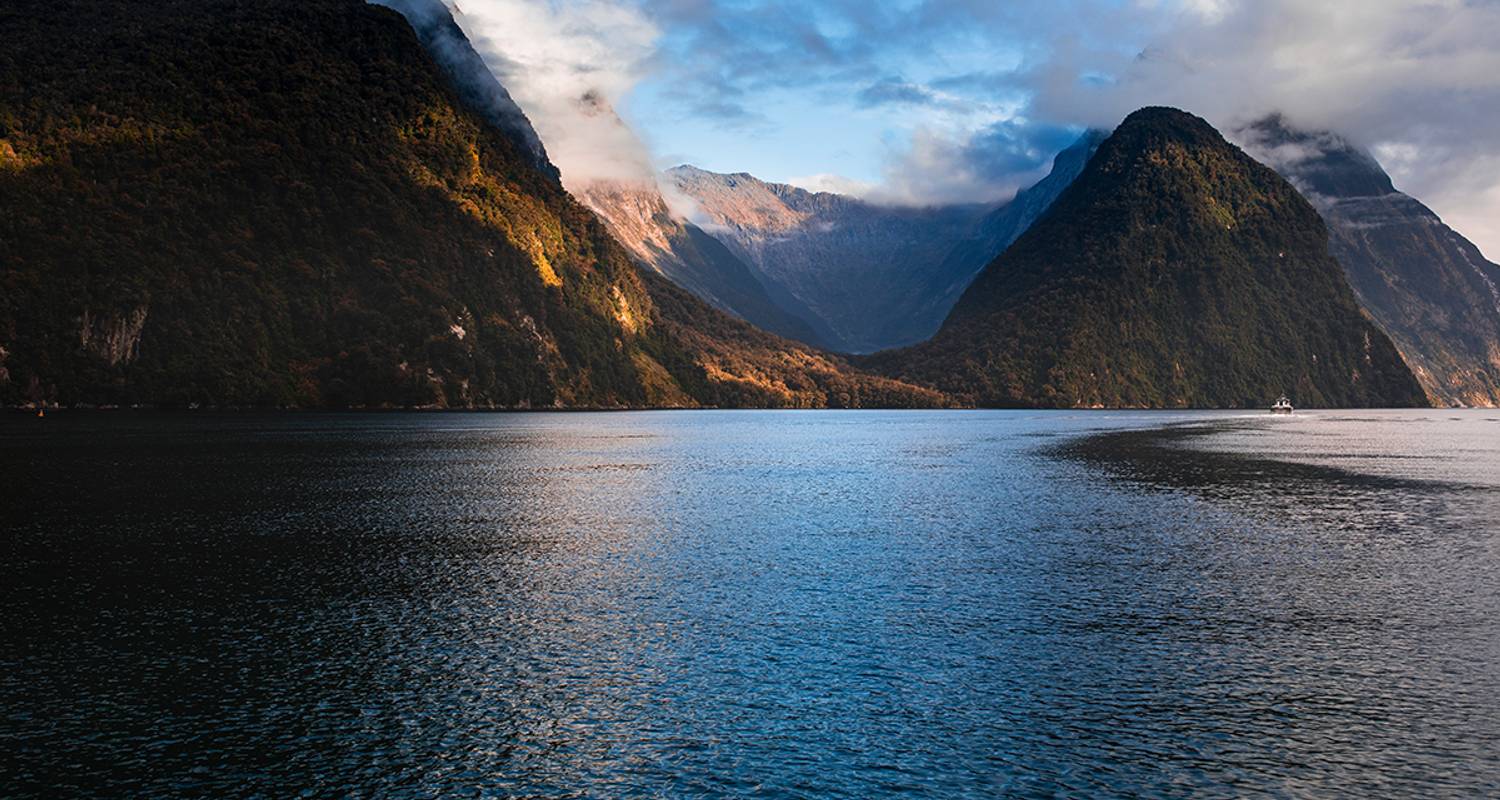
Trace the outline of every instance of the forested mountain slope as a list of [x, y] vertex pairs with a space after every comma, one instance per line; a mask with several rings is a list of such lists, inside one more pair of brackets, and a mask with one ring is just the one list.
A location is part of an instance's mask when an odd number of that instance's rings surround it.
[[1127, 117], [1048, 212], [975, 280], [931, 342], [869, 358], [867, 365], [942, 388], [979, 404], [1025, 406], [1262, 407], [1285, 391], [1303, 406], [1405, 406], [1426, 404], [1424, 393], [1388, 338], [1363, 315], [1338, 263], [1328, 254], [1327, 231], [1318, 214], [1288, 182], [1226, 141], [1205, 121], [1176, 109], [1145, 108]]
[[936, 393], [857, 373], [840, 360], [755, 330], [640, 272], [592, 214], [568, 196], [513, 135], [498, 128], [447, 79], [400, 14], [355, 0], [149, 0], [132, 3], [14, 0], [0, 7], [0, 270], [0, 403], [318, 406], [615, 406], [932, 404]]

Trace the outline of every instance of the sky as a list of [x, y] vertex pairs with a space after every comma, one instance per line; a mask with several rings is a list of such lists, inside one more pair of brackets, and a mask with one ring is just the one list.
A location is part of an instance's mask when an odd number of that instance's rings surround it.
[[1088, 126], [1108, 128], [1143, 105], [1174, 105], [1205, 117], [1226, 133], [1274, 111], [1303, 128], [1334, 131], [1374, 152], [1401, 189], [1425, 202], [1493, 259], [1500, 251], [1500, 0], [1060, 0], [1028, 3], [982, 0], [457, 0], [465, 29], [534, 122], [566, 181], [632, 177], [680, 163], [868, 197], [879, 202], [918, 204], [1002, 200], [1044, 175], [1052, 156]]

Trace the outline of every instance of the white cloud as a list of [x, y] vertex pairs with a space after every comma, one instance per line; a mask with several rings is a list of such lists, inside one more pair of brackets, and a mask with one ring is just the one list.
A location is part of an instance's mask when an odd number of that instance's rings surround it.
[[994, 177], [983, 173], [971, 156], [968, 146], [969, 137], [961, 133], [922, 127], [915, 130], [906, 146], [892, 151], [888, 156], [882, 183], [869, 194], [872, 201], [898, 205], [929, 205], [1002, 199], [1020, 187], [998, 185]]
[[876, 188], [874, 184], [831, 173], [819, 173], [813, 175], [793, 177], [786, 180], [788, 184], [814, 192], [826, 192], [855, 197], [863, 197]]
[[651, 179], [653, 172], [649, 153], [638, 137], [615, 114], [612, 107], [642, 79], [654, 54], [660, 31], [637, 7], [605, 0], [462, 0], [457, 18], [478, 51], [532, 121], [567, 185], [580, 186], [594, 179], [625, 180]]
[[[1261, 0], [1237, 3], [1215, 3], [1211, 13], [1161, 14], [1140, 55], [1105, 48], [1055, 47], [1022, 80], [1035, 94], [1029, 114], [1040, 119], [1111, 126], [1133, 109], [1148, 104], [1174, 105], [1200, 114], [1224, 129], [1272, 111], [1281, 111], [1300, 128], [1334, 130], [1375, 152], [1401, 189], [1425, 201], [1490, 254], [1500, 254], [1500, 171], [1494, 169], [1500, 150], [1500, 64], [1500, 3], [1457, 0], [1319, 0]], [[1089, 24], [1075, 38], [1108, 39], [1108, 31]], [[1109, 81], [1080, 81], [1087, 74], [1109, 75]]]

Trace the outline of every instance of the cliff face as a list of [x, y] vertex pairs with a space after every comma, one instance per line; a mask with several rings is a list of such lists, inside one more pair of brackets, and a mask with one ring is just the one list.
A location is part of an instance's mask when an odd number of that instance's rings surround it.
[[1277, 116], [1259, 121], [1238, 134], [1253, 154], [1288, 178], [1319, 211], [1329, 226], [1331, 252], [1341, 263], [1362, 306], [1395, 343], [1434, 404], [1462, 406], [1500, 406], [1500, 267], [1484, 259], [1478, 249], [1419, 201], [1396, 190], [1389, 176], [1372, 156], [1335, 133], [1299, 131]]
[[524, 131], [496, 124], [495, 92], [477, 94], [429, 55], [405, 17], [358, 0], [155, 0], [126, 4], [57, 0], [15, 0], [0, 14], [0, 258], [0, 402], [332, 406], [906, 405], [939, 403], [937, 394], [856, 372], [837, 359], [756, 330], [638, 270], [592, 214], [567, 195]]
[[1403, 406], [1424, 404], [1424, 394], [1388, 338], [1364, 317], [1338, 263], [1328, 254], [1327, 231], [1317, 213], [1288, 182], [1229, 144], [1205, 121], [1175, 109], [1147, 108], [1133, 114], [1109, 137], [1051, 209], [975, 279], [933, 341], [869, 358], [866, 365], [938, 386], [981, 404], [1035, 406], [1262, 407], [1284, 391], [1304, 406]]

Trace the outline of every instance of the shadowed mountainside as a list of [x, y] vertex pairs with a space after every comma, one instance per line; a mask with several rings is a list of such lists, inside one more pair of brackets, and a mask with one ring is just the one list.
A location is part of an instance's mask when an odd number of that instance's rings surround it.
[[780, 305], [801, 319], [810, 319], [830, 346], [849, 352], [866, 352], [915, 343], [929, 338], [979, 271], [1030, 226], [1080, 172], [1105, 134], [1091, 130], [1056, 157], [1050, 175], [997, 207], [970, 205], [922, 208], [884, 206], [833, 193], [809, 192], [792, 186], [764, 182], [746, 174], [724, 175], [682, 165], [667, 172], [666, 179], [695, 202], [709, 232], [747, 262]]
[[1500, 406], [1500, 266], [1484, 259], [1477, 247], [1447, 225], [1421, 202], [1396, 190], [1389, 176], [1371, 155], [1335, 133], [1299, 131], [1277, 115], [1257, 122], [1238, 134], [1253, 154], [1288, 178], [1319, 211], [1329, 226], [1331, 251], [1344, 267], [1351, 285], [1364, 308], [1394, 342], [1434, 403], [1445, 405]]
[[945, 257], [957, 242], [964, 241], [990, 209], [979, 205], [924, 208], [885, 207], [841, 195], [764, 182], [746, 174], [723, 175], [681, 165], [666, 172], [666, 180], [699, 206], [695, 220], [759, 274], [773, 296], [806, 309], [824, 330], [830, 346], [843, 352], [866, 352], [923, 340], [936, 329], [946, 308], [933, 308], [933, 288], [966, 281], [980, 265], [947, 264]]

